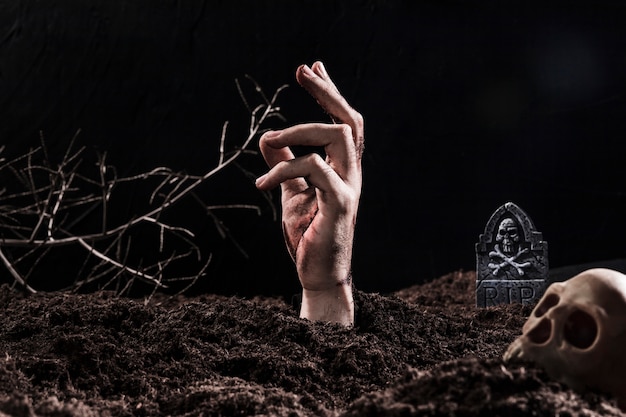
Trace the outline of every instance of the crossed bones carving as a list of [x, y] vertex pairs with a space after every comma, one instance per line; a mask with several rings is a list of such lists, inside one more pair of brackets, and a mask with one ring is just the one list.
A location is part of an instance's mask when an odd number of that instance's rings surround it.
[[489, 257], [494, 258], [498, 258], [503, 261], [500, 263], [489, 263], [488, 267], [492, 269], [494, 275], [498, 275], [501, 269], [509, 265], [515, 268], [520, 276], [524, 275], [524, 270], [522, 269], [528, 267], [532, 264], [528, 262], [519, 263], [515, 261], [522, 255], [528, 252], [528, 248], [523, 249], [519, 249], [517, 254], [509, 257], [502, 252], [498, 244], [495, 244], [494, 249], [496, 250], [489, 252]]

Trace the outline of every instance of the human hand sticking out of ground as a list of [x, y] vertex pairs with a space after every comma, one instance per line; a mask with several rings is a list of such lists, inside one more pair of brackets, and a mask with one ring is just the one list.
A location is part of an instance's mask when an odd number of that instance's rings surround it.
[[[338, 323], [348, 326], [354, 323], [351, 268], [353, 239], [362, 182], [361, 159], [364, 143], [363, 117], [349, 105], [331, 80], [321, 62], [316, 62], [310, 67], [303, 65], [296, 70], [296, 78], [299, 84], [311, 94], [336, 123], [332, 124], [312, 123], [298, 125], [279, 131], [269, 131], [260, 138], [260, 149], [270, 168], [269, 172], [258, 178], [256, 184], [259, 189], [268, 190], [280, 185], [281, 191], [283, 232], [289, 252], [295, 263], [302, 288], [302, 302], [300, 317], [315, 321], [319, 320]], [[299, 145], [324, 148], [325, 158], [313, 153], [296, 158], [290, 147]]]

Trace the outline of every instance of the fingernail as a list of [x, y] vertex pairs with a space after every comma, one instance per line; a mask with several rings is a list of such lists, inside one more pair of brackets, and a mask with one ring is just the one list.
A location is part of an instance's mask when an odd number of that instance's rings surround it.
[[325, 67], [321, 61], [318, 61], [317, 64], [322, 76], [325, 78], [329, 78], [328, 74], [325, 68]]
[[315, 78], [316, 76], [316, 75], [311, 69], [308, 65], [303, 65], [303, 71], [306, 76], [310, 78]]
[[267, 177], [267, 174], [264, 174], [256, 179], [255, 183], [256, 187], [257, 187], [261, 186], [263, 182], [264, 182]]
[[264, 133], [264, 136], [268, 139], [270, 139], [278, 137], [282, 132], [282, 130], [275, 130], [273, 131], [268, 131]]

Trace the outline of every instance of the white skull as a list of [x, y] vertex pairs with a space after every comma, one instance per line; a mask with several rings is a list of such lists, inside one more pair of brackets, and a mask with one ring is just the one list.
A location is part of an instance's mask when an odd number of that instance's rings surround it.
[[534, 309], [523, 327], [523, 334], [510, 345], [504, 356], [505, 361], [515, 358], [533, 360], [545, 368], [549, 375], [577, 390], [592, 388], [614, 395], [617, 399], [621, 408], [626, 410], [626, 355], [624, 351], [626, 347], [626, 275], [610, 269], [589, 269], [565, 282], [552, 284]]
[[515, 253], [515, 245], [519, 242], [520, 238], [519, 234], [518, 227], [514, 220], [510, 218], [505, 218], [507, 219], [502, 220], [498, 228], [498, 231], [496, 236], [496, 240], [502, 247], [502, 252], [506, 254], [511, 254]]

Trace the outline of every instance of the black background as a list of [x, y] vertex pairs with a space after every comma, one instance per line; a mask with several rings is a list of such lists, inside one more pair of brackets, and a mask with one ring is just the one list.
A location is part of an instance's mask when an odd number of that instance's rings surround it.
[[[364, 186], [355, 245], [354, 274], [359, 289], [384, 292], [418, 283], [457, 269], [474, 269], [474, 245], [493, 211], [508, 200], [516, 203], [529, 214], [550, 245], [551, 267], [624, 257], [626, 248], [624, 143], [626, 139], [626, 8], [621, 1], [554, 2], [486, 1], [241, 1], [65, 0], [57, 2], [28, 0], [0, 2], [0, 142], [7, 145], [7, 154], [17, 154], [37, 144], [42, 130], [53, 153], [61, 153], [79, 127], [81, 143], [107, 154], [122, 173], [130, 174], [162, 165], [199, 174], [215, 164], [223, 121], [231, 120], [230, 146], [243, 141], [248, 117], [233, 80], [250, 73], [269, 94], [285, 82], [291, 85], [278, 100], [288, 124], [328, 119], [297, 85], [292, 75], [299, 64], [322, 60], [345, 96], [366, 118]], [[206, 201], [259, 203], [263, 208], [262, 216], [246, 211], [225, 214], [224, 220], [250, 257], [246, 259], [229, 243], [215, 239], [210, 221], [196, 212], [199, 237], [215, 255], [208, 276], [195, 290], [234, 294], [289, 294], [299, 289], [295, 272], [283, 244], [279, 223], [272, 220], [271, 210], [255, 190], [252, 181], [234, 169], [216, 177]], [[266, 170], [260, 156], [248, 156], [240, 162], [258, 176]]]

